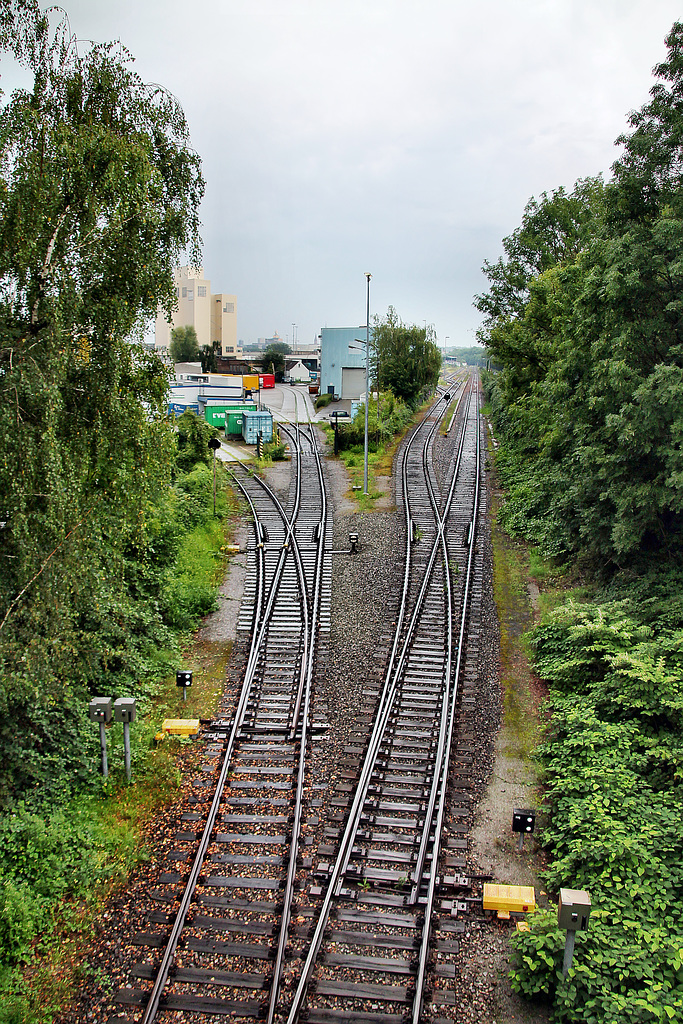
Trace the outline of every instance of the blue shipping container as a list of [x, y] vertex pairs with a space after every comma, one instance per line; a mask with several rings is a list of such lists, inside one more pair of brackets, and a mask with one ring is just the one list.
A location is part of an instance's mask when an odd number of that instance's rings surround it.
[[176, 417], [180, 415], [187, 410], [193, 411], [197, 416], [199, 412], [199, 407], [198, 403], [190, 403], [186, 404], [178, 402], [173, 402], [169, 404], [168, 411], [169, 415]]
[[260, 432], [264, 442], [271, 442], [273, 435], [273, 420], [271, 412], [261, 411], [244, 411], [242, 419], [242, 437], [247, 444], [256, 444]]

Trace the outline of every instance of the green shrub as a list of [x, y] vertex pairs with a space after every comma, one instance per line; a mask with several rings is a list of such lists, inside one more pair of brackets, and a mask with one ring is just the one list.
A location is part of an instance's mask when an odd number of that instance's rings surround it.
[[528, 998], [545, 997], [549, 999], [554, 993], [561, 973], [563, 959], [564, 933], [558, 928], [556, 911], [541, 910], [528, 916], [529, 932], [514, 931], [510, 942], [513, 949], [512, 968], [510, 975], [513, 991]]
[[537, 752], [543, 770], [549, 823], [542, 836], [550, 856], [544, 882], [553, 893], [563, 886], [589, 890], [593, 906], [589, 930], [577, 936], [575, 960], [567, 980], [558, 976], [558, 935], [550, 914], [533, 917], [530, 934], [514, 936], [515, 958], [511, 976], [515, 989], [528, 997], [543, 992], [554, 1000], [555, 1021], [589, 1024], [678, 1020], [683, 1013], [683, 830], [683, 624], [675, 594], [669, 602], [651, 585], [643, 622], [643, 599], [638, 582], [631, 592], [621, 587], [618, 601], [584, 604], [571, 603], [556, 609], [530, 634], [536, 669], [549, 685], [547, 708], [551, 715], [548, 736]]
[[0, 950], [4, 964], [16, 963], [26, 958], [29, 953], [32, 941], [42, 932], [49, 922], [50, 918], [51, 901], [47, 897], [37, 895], [30, 885], [9, 876], [0, 880]]
[[333, 399], [333, 395], [329, 393], [325, 393], [318, 396], [315, 401], [315, 405], [316, 411], [326, 407], [331, 403]]

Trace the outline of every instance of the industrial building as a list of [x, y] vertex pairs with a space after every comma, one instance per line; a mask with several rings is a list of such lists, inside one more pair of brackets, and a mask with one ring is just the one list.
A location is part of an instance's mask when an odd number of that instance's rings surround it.
[[322, 328], [320, 336], [321, 342], [320, 369], [320, 392], [333, 394], [343, 399], [358, 400], [366, 393], [365, 360], [366, 327], [346, 328]]
[[155, 349], [163, 355], [168, 355], [171, 341], [171, 331], [177, 327], [192, 326], [196, 331], [199, 347], [216, 343], [219, 347], [219, 355], [237, 358], [242, 356], [237, 340], [236, 295], [222, 294], [211, 294], [211, 282], [203, 276], [203, 268], [180, 267], [175, 270], [175, 283], [176, 305], [170, 322], [164, 310], [160, 309], [157, 315], [155, 327]]

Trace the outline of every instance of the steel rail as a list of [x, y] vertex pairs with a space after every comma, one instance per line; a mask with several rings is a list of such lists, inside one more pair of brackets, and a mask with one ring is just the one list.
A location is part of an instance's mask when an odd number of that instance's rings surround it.
[[[395, 656], [398, 643], [393, 646], [392, 653], [385, 675], [386, 681], [376, 720], [356, 792], [358, 804], [354, 801], [347, 823], [347, 830], [341, 843], [345, 846], [344, 859], [339, 872], [339, 879], [336, 886], [338, 892], [349, 863], [365, 795], [394, 705], [399, 692], [400, 682], [409, 656], [411, 643], [420, 620], [420, 616], [429, 587], [437, 555], [438, 535], [434, 542], [427, 565], [423, 572], [420, 587], [409, 619], [401, 638], [398, 623], [395, 640], [400, 642], [401, 652]], [[439, 424], [438, 420], [431, 426], [423, 445], [427, 446]], [[404, 503], [408, 510], [406, 457], [404, 461], [405, 482]], [[410, 570], [410, 558], [408, 553], [404, 582], [408, 581]], [[408, 446], [408, 450], [419, 432], [415, 431]], [[406, 618], [404, 614], [398, 617], [401, 622]], [[404, 585], [404, 600], [406, 595], [406, 590]], [[410, 544], [413, 544], [411, 531]], [[345, 844], [348, 831], [349, 839]]]
[[[181, 933], [185, 923], [217, 818], [223, 793], [228, 775], [238, 732], [242, 727], [250, 695], [256, 668], [258, 651], [264, 640], [268, 618], [272, 611], [286, 552], [284, 545], [279, 558], [277, 584], [274, 577], [265, 610], [263, 604], [265, 582], [265, 558], [260, 533], [256, 533], [260, 543], [258, 547], [259, 580], [258, 595], [254, 613], [255, 622], [261, 619], [261, 630], [253, 632], [248, 665], [233, 723], [230, 736], [226, 745], [222, 764], [211, 805], [185, 888], [140, 1024], [150, 1024], [157, 1015], [163, 990], [168, 979]], [[307, 606], [303, 568], [296, 541], [293, 548], [302, 590], [302, 605], [307, 628]], [[275, 494], [262, 479], [258, 478], [259, 482], [269, 493], [280, 513], [286, 526], [286, 539], [293, 536], [293, 528]], [[259, 525], [255, 507], [247, 491], [236, 476], [231, 474], [250, 505], [254, 519], [255, 527]], [[300, 490], [300, 470], [298, 465], [297, 494], [295, 505], [298, 514]], [[308, 637], [308, 627], [303, 634]]]
[[[451, 681], [452, 653], [453, 640], [452, 633], [453, 605], [451, 580], [445, 530], [445, 524], [451, 508], [467, 430], [463, 429], [459, 443], [456, 464], [442, 514], [438, 511], [436, 500], [426, 461], [427, 457], [427, 444], [423, 450], [423, 466], [431, 503], [438, 520], [438, 541], [441, 547], [447, 590], [446, 600], [447, 610], [447, 649], [444, 676], [445, 683], [442, 698], [442, 712], [440, 718], [439, 737], [428, 804], [424, 819], [421, 840], [415, 866], [412, 873], [413, 883], [408, 900], [409, 905], [415, 904], [418, 899], [431, 831], [431, 824], [437, 797], [438, 783], [445, 752], [447, 751], [446, 740], [448, 713], [457, 692], [458, 670]], [[470, 396], [465, 412], [465, 421], [469, 413]], [[455, 413], [459, 407], [464, 396], [464, 391]]]
[[[321, 528], [318, 532], [315, 569], [315, 578], [312, 605], [310, 642], [308, 648], [308, 659], [304, 667], [305, 683], [297, 775], [297, 795], [290, 847], [290, 853], [280, 926], [280, 931], [266, 1019], [266, 1024], [273, 1024], [278, 1000], [289, 929], [297, 863], [298, 846], [301, 833], [304, 781], [315, 651], [316, 634], [319, 612], [325, 543], [325, 528], [327, 509], [327, 502], [322, 465], [310, 422], [311, 446], [315, 454], [321, 497]], [[296, 717], [289, 738], [294, 739], [296, 727]], [[297, 719], [300, 711], [300, 702], [295, 711]]]
[[[276, 1010], [288, 936], [294, 882], [303, 808], [303, 787], [305, 767], [306, 735], [307, 722], [303, 721], [300, 743], [291, 837], [289, 845], [289, 857], [277, 945], [266, 1015], [267, 1024], [272, 1024]], [[302, 597], [303, 619], [303, 652], [299, 669], [298, 696], [303, 689], [310, 691], [309, 674], [311, 629], [303, 565], [299, 548], [294, 532], [294, 526], [299, 512], [301, 497], [301, 460], [297, 454], [297, 484], [294, 508], [278, 561], [278, 571], [282, 571], [287, 552], [291, 547], [297, 566]], [[269, 602], [263, 617], [259, 643], [263, 640], [277, 588], [274, 582], [269, 595]], [[260, 478], [256, 478], [283, 515], [281, 503], [269, 485]], [[299, 706], [297, 701], [288, 739], [293, 739], [296, 735]], [[301, 449], [298, 424], [295, 431], [295, 444], [298, 454]], [[320, 477], [321, 492], [325, 492], [322, 471]], [[256, 671], [257, 662], [254, 658], [252, 673]]]
[[[223, 791], [228, 774], [237, 728], [238, 721], [242, 722], [248, 702], [250, 687], [243, 685], [234, 719], [234, 723], [230, 740], [226, 747], [220, 773], [206, 822], [178, 910], [146, 1005], [142, 1015], [140, 1024], [150, 1024], [157, 1015], [163, 989], [167, 982], [179, 940], [196, 887], [218, 814]], [[264, 595], [265, 581], [265, 560], [263, 548], [259, 548], [258, 598], [255, 603], [255, 616], [261, 609]], [[243, 490], [251, 509], [256, 532], [258, 527], [258, 518], [255, 507], [248, 493]]]
[[[385, 695], [382, 700], [352, 804], [338, 852], [298, 984], [288, 1015], [287, 1024], [295, 1024], [306, 996], [313, 968], [320, 949], [329, 917], [332, 902], [348, 865], [365, 795], [397, 693], [399, 676], [406, 657], [407, 645], [415, 627], [416, 615], [412, 614], [400, 656], [397, 652], [400, 642], [400, 630], [404, 620], [410, 574], [410, 553], [411, 541], [410, 516], [407, 498], [407, 454], [419, 432], [419, 426], [410, 438], [403, 461], [404, 504], [406, 517], [406, 569], [397, 626], [389, 664], [386, 674]], [[425, 590], [424, 578], [418, 602], [421, 606]]]
[[468, 603], [476, 541], [476, 531], [478, 519], [480, 480], [480, 410], [478, 380], [477, 376], [476, 413], [476, 467], [472, 525], [470, 530], [468, 559], [458, 643], [458, 652], [454, 678], [455, 690], [451, 704], [449, 718], [447, 753], [443, 763], [441, 779], [441, 797], [437, 813], [434, 832], [435, 837], [432, 852], [432, 870], [430, 874], [424, 914], [423, 933], [421, 941], [412, 1015], [412, 1024], [419, 1024], [422, 1012], [424, 983], [425, 979], [437, 875], [437, 868], [441, 845], [441, 837], [446, 804], [446, 790], [451, 748], [455, 726], [455, 710], [459, 677], [464, 647]]

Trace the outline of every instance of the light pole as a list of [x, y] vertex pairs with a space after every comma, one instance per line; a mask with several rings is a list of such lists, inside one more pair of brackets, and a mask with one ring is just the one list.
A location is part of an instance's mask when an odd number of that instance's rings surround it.
[[446, 344], [449, 339], [449, 336], [445, 336], [444, 341], [444, 372], [445, 374], [446, 360], [446, 351], [447, 347]]
[[367, 272], [365, 274], [367, 284], [366, 291], [366, 386], [365, 409], [364, 450], [364, 489], [363, 493], [367, 495], [368, 491], [368, 453], [369, 449], [368, 440], [369, 391], [369, 319], [370, 297], [370, 286], [371, 274]]

